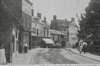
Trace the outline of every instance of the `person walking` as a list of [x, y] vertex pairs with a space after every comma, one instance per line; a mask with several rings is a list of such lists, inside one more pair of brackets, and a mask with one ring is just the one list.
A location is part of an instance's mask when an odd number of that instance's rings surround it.
[[79, 50], [80, 54], [84, 51], [82, 50], [83, 48], [83, 40], [80, 40], [79, 43]]
[[28, 49], [28, 44], [26, 42], [24, 45], [24, 52], [27, 53]]
[[84, 55], [86, 53], [87, 49], [87, 42], [85, 40], [83, 43], [83, 49]]

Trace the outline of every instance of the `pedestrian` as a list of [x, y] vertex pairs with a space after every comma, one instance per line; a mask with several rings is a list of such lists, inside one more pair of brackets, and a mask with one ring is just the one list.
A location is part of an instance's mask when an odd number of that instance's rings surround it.
[[83, 43], [83, 49], [82, 49], [84, 53], [85, 54], [87, 50], [87, 42], [85, 40]]
[[12, 61], [12, 52], [10, 43], [6, 43], [8, 44], [5, 44], [4, 49], [5, 47], [5, 53], [6, 59], [6, 63], [11, 63]]
[[28, 44], [26, 42], [24, 45], [24, 52], [27, 53], [28, 49]]
[[82, 53], [83, 45], [83, 40], [80, 40], [79, 43], [79, 49], [80, 55]]
[[62, 48], [66, 47], [65, 46], [65, 41], [62, 41], [61, 44], [62, 44]]

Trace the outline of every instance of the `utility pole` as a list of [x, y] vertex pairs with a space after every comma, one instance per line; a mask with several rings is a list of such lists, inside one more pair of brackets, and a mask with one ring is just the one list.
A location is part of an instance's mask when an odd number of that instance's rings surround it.
[[29, 31], [29, 49], [33, 49], [31, 47], [31, 39], [32, 41], [31, 35], [32, 31]]

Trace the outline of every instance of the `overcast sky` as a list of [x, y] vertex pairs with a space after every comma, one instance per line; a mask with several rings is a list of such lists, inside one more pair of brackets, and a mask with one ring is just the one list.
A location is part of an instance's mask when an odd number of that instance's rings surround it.
[[41, 12], [42, 14], [42, 16], [46, 16], [48, 20], [51, 20], [53, 15], [57, 15], [59, 19], [60, 18], [65, 18], [70, 19], [71, 17], [75, 17], [78, 12], [79, 15], [82, 11], [83, 13], [86, 6], [87, 6], [90, 0], [30, 0], [33, 1], [34, 4], [35, 16], [37, 12]]

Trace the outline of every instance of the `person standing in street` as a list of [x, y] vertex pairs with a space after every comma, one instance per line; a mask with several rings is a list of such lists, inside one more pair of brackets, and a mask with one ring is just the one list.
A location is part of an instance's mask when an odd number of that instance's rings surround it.
[[6, 63], [11, 63], [12, 61], [12, 52], [10, 43], [9, 43], [5, 45], [5, 53], [6, 59]]
[[83, 40], [80, 40], [79, 43], [79, 49], [80, 55], [82, 53], [83, 45]]
[[87, 49], [87, 42], [85, 40], [83, 43], [83, 49], [84, 55], [86, 53]]
[[28, 44], [26, 42], [24, 45], [24, 52], [27, 53], [28, 49]]

